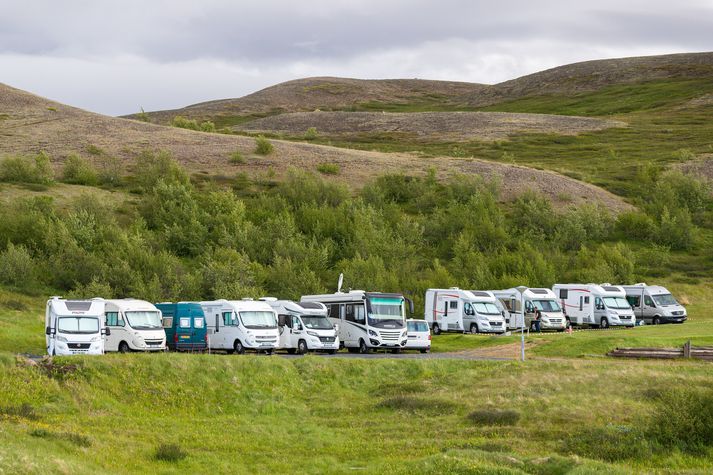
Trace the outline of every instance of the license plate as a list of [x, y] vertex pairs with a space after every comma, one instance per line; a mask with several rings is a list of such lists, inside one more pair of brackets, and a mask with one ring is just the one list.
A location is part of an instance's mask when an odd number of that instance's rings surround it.
[[180, 338], [183, 339], [188, 339], [191, 337], [188, 335], [180, 335]]

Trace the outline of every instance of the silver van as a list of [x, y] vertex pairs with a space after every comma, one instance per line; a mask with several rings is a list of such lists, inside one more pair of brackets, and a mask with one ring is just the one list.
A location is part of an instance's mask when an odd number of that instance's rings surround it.
[[643, 283], [632, 285], [627, 285], [623, 286], [626, 292], [626, 298], [631, 305], [637, 318], [642, 320], [646, 323], [656, 325], [666, 323], [684, 323], [687, 319], [687, 313], [685, 308], [680, 304], [676, 300], [666, 288], [661, 286], [651, 286]]

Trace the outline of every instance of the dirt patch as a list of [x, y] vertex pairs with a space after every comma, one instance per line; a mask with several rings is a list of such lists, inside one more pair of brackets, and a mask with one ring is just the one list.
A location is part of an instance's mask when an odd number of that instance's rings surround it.
[[626, 126], [624, 122], [583, 117], [540, 114], [493, 112], [432, 112], [410, 113], [348, 112], [300, 112], [278, 115], [256, 120], [235, 127], [235, 129], [252, 132], [270, 132], [297, 135], [304, 134], [310, 127], [314, 127], [320, 135], [335, 138], [345, 138], [362, 134], [394, 134], [413, 140], [434, 142], [439, 141], [445, 142], [479, 140], [490, 141], [507, 139], [512, 134], [535, 133], [571, 135], [608, 128]]
[[685, 173], [701, 178], [706, 178], [713, 181], [713, 154], [704, 154], [699, 156], [695, 159], [679, 165], [678, 168]]
[[[272, 140], [274, 151], [265, 157], [255, 155], [255, 138], [198, 132], [99, 115], [61, 104], [0, 84], [0, 111], [10, 117], [0, 122], [0, 157], [7, 154], [34, 154], [45, 150], [52, 158], [54, 167], [59, 170], [68, 154], [77, 153], [92, 161], [98, 160], [87, 149], [97, 148], [122, 160], [124, 168], [128, 170], [137, 154], [146, 149], [170, 151], [177, 160], [191, 172], [212, 175], [233, 176], [238, 173], [260, 177], [269, 171], [279, 179], [291, 167], [313, 171], [321, 163], [334, 163], [340, 166], [340, 173], [327, 179], [343, 182], [356, 189], [377, 176], [388, 173], [426, 174], [430, 168], [436, 168], [439, 178], [446, 180], [456, 174], [473, 174], [501, 181], [504, 200], [510, 200], [531, 189], [539, 191], [554, 202], [565, 206], [596, 201], [614, 212], [632, 208], [620, 198], [600, 188], [551, 172], [480, 160], [443, 157], [425, 159], [411, 154], [396, 154], [351, 150], [311, 144]], [[232, 164], [229, 157], [237, 151], [246, 157], [245, 164]]]
[[[521, 343], [519, 342], [487, 347], [461, 351], [457, 354], [478, 358], [497, 358], [520, 359], [521, 355]], [[536, 346], [538, 343], [526, 342], [526, 358], [529, 358], [528, 351]]]

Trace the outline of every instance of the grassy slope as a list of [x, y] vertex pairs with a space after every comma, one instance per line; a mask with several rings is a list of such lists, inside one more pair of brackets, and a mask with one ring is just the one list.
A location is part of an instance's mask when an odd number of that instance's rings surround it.
[[[231, 357], [211, 355], [129, 355], [66, 359], [81, 368], [62, 379], [48, 377], [37, 368], [16, 366], [10, 357], [0, 358], [0, 384], [4, 408], [30, 403], [39, 417], [0, 416], [0, 470], [28, 473], [167, 473], [175, 471], [224, 473], [342, 473], [353, 470], [400, 473], [493, 473], [563, 473], [571, 469], [582, 472], [628, 473], [659, 468], [704, 470], [710, 462], [705, 452], [693, 457], [675, 452], [659, 457], [610, 465], [572, 456], [563, 451], [563, 440], [584, 425], [597, 427], [612, 423], [623, 426], [636, 425], [647, 412], [646, 390], [687, 383], [705, 387], [713, 383], [710, 367], [706, 364], [553, 362], [509, 363], [449, 361], [329, 360], [311, 357], [291, 360], [263, 357]], [[467, 416], [472, 410], [501, 407], [518, 411], [522, 419], [513, 427], [483, 427], [470, 422]], [[159, 443], [177, 443], [189, 454], [185, 460], [173, 463], [155, 461], [152, 454]], [[90, 447], [77, 446], [78, 438]]]

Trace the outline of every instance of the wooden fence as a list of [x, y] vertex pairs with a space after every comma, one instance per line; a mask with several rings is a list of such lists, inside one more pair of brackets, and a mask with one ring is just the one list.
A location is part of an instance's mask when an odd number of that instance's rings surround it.
[[665, 359], [688, 358], [695, 358], [709, 361], [713, 361], [713, 347], [693, 347], [689, 341], [684, 344], [682, 348], [618, 348], [608, 353], [608, 356], [627, 358], [644, 358]]

